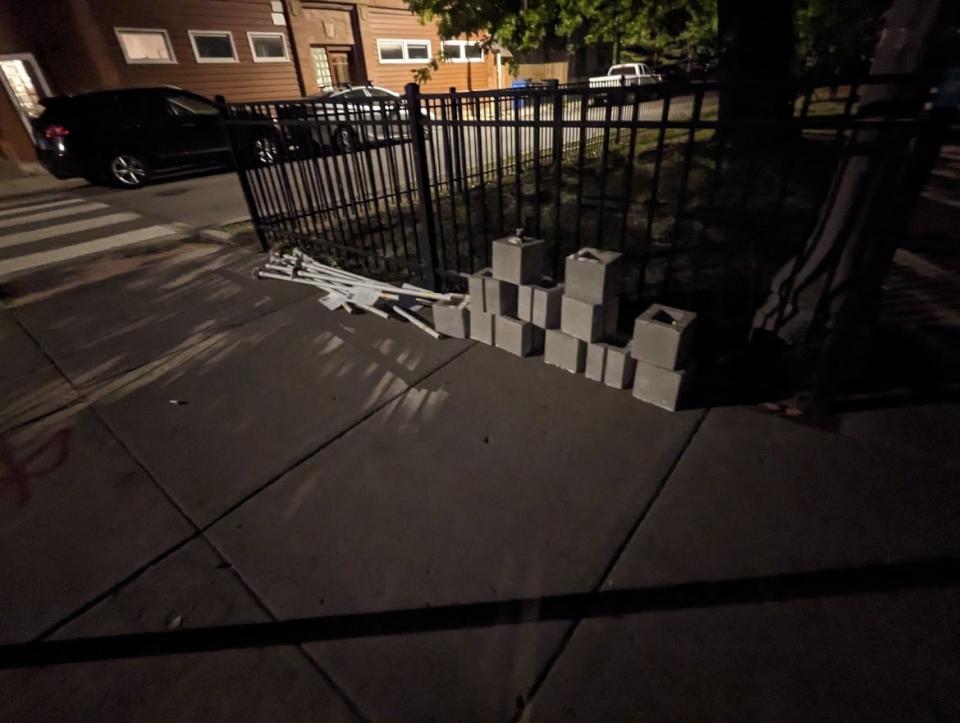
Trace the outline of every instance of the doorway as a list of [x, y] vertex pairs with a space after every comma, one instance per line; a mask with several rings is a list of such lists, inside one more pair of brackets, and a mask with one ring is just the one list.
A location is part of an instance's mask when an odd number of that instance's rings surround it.
[[50, 89], [33, 55], [29, 53], [0, 55], [0, 80], [14, 107], [19, 114], [26, 130], [32, 137], [33, 133], [31, 120], [39, 116], [43, 110], [40, 100], [51, 95]]
[[317, 87], [321, 90], [332, 88], [355, 82], [354, 75], [352, 71], [352, 50], [342, 48], [330, 48], [323, 46], [311, 46], [311, 58]]

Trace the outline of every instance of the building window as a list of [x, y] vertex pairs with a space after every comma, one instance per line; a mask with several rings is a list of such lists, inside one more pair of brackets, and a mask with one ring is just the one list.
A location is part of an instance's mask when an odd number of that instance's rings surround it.
[[289, 58], [285, 35], [281, 33], [261, 33], [249, 32], [248, 37], [254, 62], [287, 62]]
[[421, 63], [430, 59], [431, 55], [431, 43], [427, 40], [409, 40], [377, 39], [377, 46], [380, 63]]
[[442, 43], [442, 53], [448, 62], [482, 62], [483, 58], [483, 50], [480, 45], [472, 41], [460, 40], [444, 40]]
[[238, 58], [232, 35], [229, 31], [203, 31], [189, 30], [188, 33], [197, 63], [213, 63], [238, 62]]
[[166, 29], [114, 28], [125, 59], [128, 64], [168, 64], [177, 62]]

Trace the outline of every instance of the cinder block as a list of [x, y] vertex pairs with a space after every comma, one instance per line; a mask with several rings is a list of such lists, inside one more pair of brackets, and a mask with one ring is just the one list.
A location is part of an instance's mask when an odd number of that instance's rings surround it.
[[432, 306], [434, 327], [440, 333], [451, 337], [465, 339], [470, 336], [470, 312], [468, 308], [457, 305], [437, 303]]
[[609, 345], [607, 349], [603, 381], [608, 386], [619, 389], [627, 389], [633, 385], [635, 377], [636, 361], [630, 354], [630, 345]]
[[608, 336], [616, 335], [618, 330], [619, 308], [620, 297], [612, 297], [607, 299], [604, 305], [604, 334]]
[[671, 411], [677, 410], [683, 403], [690, 376], [689, 370], [670, 370], [642, 361], [637, 361], [633, 389], [633, 397]]
[[493, 277], [516, 285], [533, 283], [540, 280], [543, 274], [545, 253], [545, 244], [543, 240], [524, 238], [519, 235], [515, 235], [493, 241], [492, 246]]
[[616, 252], [604, 251], [592, 248], [584, 248], [566, 257], [565, 264], [565, 295], [593, 304], [603, 304], [608, 298], [620, 296], [622, 284], [622, 255]]
[[600, 382], [602, 382], [605, 368], [607, 352], [607, 345], [602, 342], [596, 342], [587, 344], [585, 371], [585, 376], [589, 379]]
[[551, 287], [543, 285], [534, 286], [532, 293], [532, 316], [531, 321], [536, 325], [544, 329], [555, 329], [560, 327], [561, 319], [561, 308], [564, 291], [564, 284], [559, 284]]
[[485, 289], [484, 280], [492, 277], [492, 270], [488, 267], [475, 273], [468, 278], [468, 289], [471, 309], [477, 312], [481, 312], [488, 313], [485, 300]]
[[523, 321], [532, 322], [533, 298], [533, 290], [535, 287], [531, 285], [520, 285], [518, 288], [517, 318]]
[[494, 278], [484, 278], [485, 307], [488, 314], [515, 316], [517, 312], [518, 292], [518, 285]]
[[678, 369], [684, 366], [690, 352], [693, 326], [697, 316], [694, 312], [653, 304], [635, 320], [632, 347], [632, 353], [635, 358], [666, 369]]
[[584, 370], [586, 353], [586, 342], [570, 336], [558, 330], [548, 329], [545, 333], [545, 362], [574, 373], [579, 373]]
[[561, 331], [584, 341], [592, 342], [616, 332], [616, 322], [619, 310], [619, 298], [609, 298], [605, 304], [597, 304], [586, 302], [564, 294], [562, 298], [561, 311]]
[[472, 310], [470, 320], [470, 338], [492, 346], [495, 339], [495, 332], [494, 315]]
[[499, 348], [521, 357], [527, 356], [543, 349], [544, 341], [544, 330], [538, 328], [531, 323], [507, 316], [495, 316], [495, 345]]

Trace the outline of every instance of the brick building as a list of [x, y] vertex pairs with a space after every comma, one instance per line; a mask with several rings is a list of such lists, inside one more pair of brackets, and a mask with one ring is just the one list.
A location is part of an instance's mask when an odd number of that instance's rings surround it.
[[370, 82], [398, 91], [414, 78], [412, 73], [442, 52], [448, 59], [434, 75], [427, 89], [483, 89], [509, 86], [506, 64], [495, 54], [485, 54], [467, 39], [441, 40], [434, 23], [422, 24], [402, 0], [356, 0], [349, 2], [317, 2], [310, 0], [34, 0], [0, 5], [0, 156], [25, 165], [35, 160], [29, 123], [43, 97], [109, 88], [172, 85], [210, 96], [220, 94], [233, 101], [271, 100], [309, 95], [333, 84]]

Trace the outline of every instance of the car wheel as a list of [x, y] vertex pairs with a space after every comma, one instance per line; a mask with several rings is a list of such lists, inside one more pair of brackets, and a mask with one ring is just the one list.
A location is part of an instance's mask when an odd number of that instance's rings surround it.
[[260, 137], [255, 140], [254, 145], [254, 155], [258, 163], [262, 165], [271, 165], [277, 162], [279, 154], [279, 148], [276, 142], [272, 138], [266, 137]]
[[149, 167], [141, 155], [130, 153], [119, 153], [112, 156], [107, 167], [108, 178], [112, 184], [122, 188], [137, 188], [143, 186], [149, 178]]
[[333, 141], [336, 148], [343, 153], [352, 153], [356, 148], [356, 143], [353, 132], [348, 127], [340, 127], [335, 130]]

